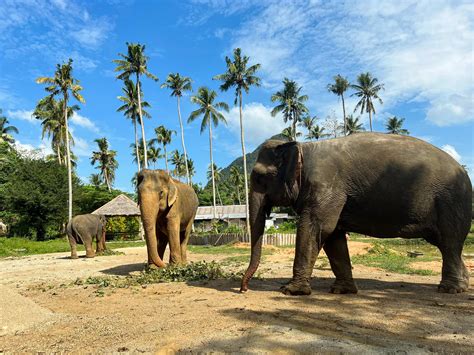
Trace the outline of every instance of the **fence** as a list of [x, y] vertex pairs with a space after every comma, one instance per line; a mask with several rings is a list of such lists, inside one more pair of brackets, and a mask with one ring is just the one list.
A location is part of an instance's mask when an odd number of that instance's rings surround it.
[[[201, 236], [202, 235], [191, 235], [189, 242], [190, 245], [222, 245], [231, 243], [238, 242], [250, 243], [250, 236], [245, 233], [229, 233], [227, 234], [209, 234]], [[263, 245], [284, 246], [291, 245], [295, 245], [296, 239], [296, 234], [288, 234], [278, 233], [276, 234], [263, 234]]]

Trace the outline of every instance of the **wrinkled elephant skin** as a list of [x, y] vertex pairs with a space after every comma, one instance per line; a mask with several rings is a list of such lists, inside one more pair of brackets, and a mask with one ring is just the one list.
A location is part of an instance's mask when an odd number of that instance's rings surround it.
[[445, 152], [419, 139], [399, 135], [372, 133], [359, 133], [340, 138], [308, 143], [267, 141], [262, 147], [251, 175], [250, 203], [251, 239], [251, 262], [242, 280], [241, 291], [247, 291], [249, 281], [257, 269], [260, 260], [265, 218], [273, 206], [292, 206], [299, 216], [297, 229], [296, 246], [292, 280], [282, 288], [282, 293], [294, 295], [309, 294], [311, 290], [309, 282], [318, 253], [323, 247], [337, 279], [330, 290], [334, 293], [357, 293], [357, 288], [352, 277], [352, 271], [345, 233], [354, 232], [374, 237], [389, 238], [423, 238], [440, 249], [443, 261], [441, 281], [438, 288], [440, 292], [458, 293], [468, 290], [469, 276], [461, 256], [463, 244], [470, 229], [472, 189], [471, 182], [464, 168]]
[[172, 178], [164, 170], [149, 170], [145, 169], [138, 174], [138, 198], [145, 235], [148, 257], [148, 266], [153, 267], [164, 267], [163, 256], [168, 243], [170, 251], [170, 264], [185, 264], [187, 260], [186, 250], [198, 204], [198, 198], [193, 188]]

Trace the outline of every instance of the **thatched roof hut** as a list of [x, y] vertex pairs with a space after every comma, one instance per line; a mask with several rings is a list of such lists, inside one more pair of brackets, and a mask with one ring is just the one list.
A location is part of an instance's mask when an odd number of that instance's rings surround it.
[[136, 202], [132, 201], [127, 195], [121, 194], [116, 197], [101, 207], [92, 212], [92, 214], [100, 214], [106, 216], [140, 216], [140, 210]]

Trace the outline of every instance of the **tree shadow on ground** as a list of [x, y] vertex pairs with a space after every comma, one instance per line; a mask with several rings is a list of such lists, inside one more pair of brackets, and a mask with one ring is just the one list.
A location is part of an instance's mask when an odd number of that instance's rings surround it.
[[[460, 294], [440, 294], [436, 292], [437, 285], [429, 283], [414, 283], [402, 281], [387, 281], [372, 279], [358, 279], [359, 295], [335, 295], [327, 292], [334, 278], [319, 278], [312, 281], [313, 293], [309, 296], [287, 296], [278, 292], [278, 286], [285, 283], [288, 279], [253, 280], [250, 291], [242, 296], [241, 304], [237, 307], [230, 305], [218, 311], [225, 316], [235, 319], [237, 324], [253, 324], [252, 328], [236, 330], [233, 339], [214, 338], [193, 351], [199, 352], [211, 349], [218, 352], [241, 351], [268, 351], [272, 348], [276, 351], [311, 352], [359, 352], [402, 351], [407, 353], [432, 351], [439, 352], [455, 352], [468, 353], [472, 351], [472, 340], [474, 336], [474, 310], [471, 292]], [[235, 292], [238, 282], [227, 280], [226, 282], [199, 284], [189, 284], [190, 286], [211, 288], [224, 292]], [[262, 300], [262, 295], [253, 292], [268, 292], [268, 300]], [[234, 344], [241, 344], [241, 348], [233, 348]]]
[[101, 272], [108, 275], [123, 276], [127, 276], [131, 275], [132, 272], [139, 272], [144, 270], [146, 266], [146, 264], [142, 262], [143, 263], [137, 263], [121, 265], [107, 269], [102, 270], [99, 272]]

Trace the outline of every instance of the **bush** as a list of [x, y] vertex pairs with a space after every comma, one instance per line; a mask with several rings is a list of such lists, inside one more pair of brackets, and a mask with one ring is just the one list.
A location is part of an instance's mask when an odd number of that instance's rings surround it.
[[139, 233], [139, 222], [137, 217], [115, 216], [117, 217], [111, 217], [107, 218], [107, 222], [106, 229], [108, 235], [114, 235], [118, 234], [119, 237], [113, 239], [122, 240], [132, 240], [137, 238]]

